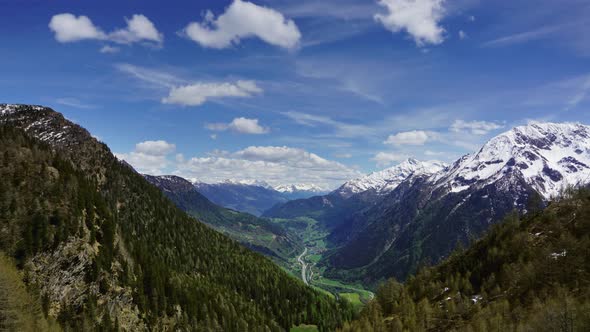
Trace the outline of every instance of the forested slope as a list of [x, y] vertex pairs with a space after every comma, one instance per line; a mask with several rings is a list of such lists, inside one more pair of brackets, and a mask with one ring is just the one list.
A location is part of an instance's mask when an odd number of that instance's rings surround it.
[[129, 167], [116, 159], [105, 145], [93, 139], [87, 131], [66, 120], [58, 113], [44, 107], [0, 104], [0, 250], [15, 258], [24, 273], [28, 288], [42, 299], [44, 314], [59, 321], [64, 330], [182, 330], [213, 331], [284, 330], [302, 322], [315, 324], [325, 331], [334, 330], [351, 312], [347, 304], [338, 302], [313, 290], [289, 275], [261, 255], [255, 253], [183, 213], [157, 189]]
[[378, 292], [376, 298], [364, 311], [361, 319], [345, 326], [343, 331], [590, 331], [590, 189], [567, 191], [560, 201], [552, 204], [543, 211], [530, 211], [526, 217], [510, 216], [504, 222], [493, 227], [484, 238], [476, 242], [467, 250], [459, 250], [438, 266], [423, 269], [403, 285], [392, 279], [382, 286]]
[[143, 175], [147, 180], [158, 188], [173, 202], [182, 210], [213, 228], [239, 242], [251, 249], [269, 257], [279, 264], [288, 267], [291, 259], [293, 259], [303, 251], [303, 246], [300, 239], [280, 226], [265, 218], [260, 218], [253, 215], [221, 207], [213, 203], [201, 194], [197, 190], [189, 181], [177, 176], [159, 176]]

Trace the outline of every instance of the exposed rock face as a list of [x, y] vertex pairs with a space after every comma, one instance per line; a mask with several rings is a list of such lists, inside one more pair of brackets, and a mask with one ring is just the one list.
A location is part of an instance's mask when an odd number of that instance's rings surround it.
[[541, 201], [549, 201], [567, 187], [583, 185], [590, 181], [590, 127], [578, 124], [539, 123], [515, 128], [490, 140], [476, 154], [463, 156], [449, 167], [434, 174], [410, 177], [402, 181], [387, 195], [373, 206], [357, 213], [334, 232], [347, 243], [332, 254], [324, 263], [335, 268], [331, 272], [338, 274], [337, 269], [349, 270], [369, 282], [392, 276], [403, 279], [423, 264], [434, 263], [449, 254], [458, 242], [467, 243], [469, 239], [478, 237], [493, 224], [512, 211], [526, 213], [534, 196], [539, 195]]

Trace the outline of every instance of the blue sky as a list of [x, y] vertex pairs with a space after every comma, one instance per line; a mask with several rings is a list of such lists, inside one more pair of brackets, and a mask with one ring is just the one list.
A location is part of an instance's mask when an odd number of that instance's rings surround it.
[[164, 6], [158, 1], [106, 1], [96, 2], [50, 1], [0, 1], [2, 17], [0, 21], [0, 102], [47, 104], [88, 129], [141, 172], [160, 174], [173, 173], [211, 183], [228, 178], [265, 180], [272, 184], [313, 183], [332, 188], [352, 177], [393, 165], [408, 157], [449, 161], [475, 150], [488, 139], [512, 127], [532, 121], [579, 122], [590, 124], [590, 4], [586, 1], [370, 0], [337, 0], [171, 1]]

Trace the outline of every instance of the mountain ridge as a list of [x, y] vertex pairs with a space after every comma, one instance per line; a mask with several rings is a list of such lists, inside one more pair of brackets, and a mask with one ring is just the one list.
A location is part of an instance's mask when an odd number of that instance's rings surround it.
[[0, 173], [3, 179], [0, 186], [0, 215], [5, 222], [0, 230], [0, 248], [15, 259], [19, 268], [24, 270], [30, 290], [41, 297], [44, 314], [56, 319], [65, 330], [102, 330], [123, 329], [143, 330], [190, 329], [196, 327], [207, 330], [235, 330], [256, 329], [287, 330], [302, 323], [316, 324], [323, 331], [335, 329], [349, 313], [345, 303], [336, 301], [309, 288], [265, 258], [195, 220], [180, 210], [157, 188], [115, 157], [106, 146], [95, 139], [83, 128], [66, 120], [62, 115], [49, 108], [24, 105], [0, 105]]
[[[562, 124], [546, 123], [514, 128], [491, 139], [475, 154], [464, 156], [447, 168], [436, 174], [424, 177], [419, 181], [405, 180], [379, 203], [356, 215], [356, 229], [345, 229], [344, 233], [349, 234], [348, 242], [328, 255], [323, 263], [333, 267], [329, 274], [345, 278], [356, 274], [370, 282], [393, 275], [401, 281], [423, 264], [435, 263], [450, 253], [458, 242], [465, 244], [480, 236], [492, 225], [514, 210], [524, 213], [548, 202], [556, 189], [580, 184], [579, 179], [589, 179], [590, 169], [583, 161], [590, 159], [590, 127], [579, 124]], [[361, 247], [363, 255], [358, 254]]]

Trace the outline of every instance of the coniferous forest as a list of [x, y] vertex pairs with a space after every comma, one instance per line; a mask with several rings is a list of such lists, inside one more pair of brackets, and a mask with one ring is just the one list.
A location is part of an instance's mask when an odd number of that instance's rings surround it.
[[[306, 286], [260, 255], [252, 252], [236, 242], [200, 223], [175, 207], [158, 189], [145, 181], [143, 177], [111, 155], [107, 147], [90, 137], [86, 131], [64, 120], [62, 116], [48, 109], [33, 111], [24, 107], [27, 118], [0, 126], [0, 248], [9, 258], [1, 263], [18, 266], [33, 299], [37, 300], [41, 319], [55, 321], [66, 331], [170, 330], [191, 331], [281, 331], [302, 323], [315, 324], [321, 331], [331, 331], [352, 318], [352, 310], [347, 302], [333, 299]], [[67, 143], [48, 145], [19, 128], [43, 118], [57, 128], [69, 127]], [[2, 312], [0, 323], [9, 327], [11, 318]]]
[[379, 288], [376, 298], [364, 310], [360, 319], [350, 324], [346, 322], [344, 331], [590, 331], [590, 189], [571, 189], [563, 193], [561, 200], [551, 203], [545, 210], [536, 209], [521, 217], [515, 214], [509, 216], [501, 223], [493, 227], [484, 238], [475, 242], [467, 249], [458, 249], [446, 260], [437, 266], [424, 268], [402, 284], [391, 278]]

